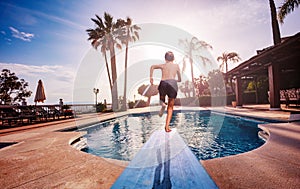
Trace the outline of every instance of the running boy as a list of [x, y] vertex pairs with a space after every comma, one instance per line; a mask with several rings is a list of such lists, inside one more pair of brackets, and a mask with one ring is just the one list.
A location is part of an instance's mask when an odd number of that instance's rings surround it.
[[[165, 100], [166, 94], [168, 97], [168, 102], [166, 122], [165, 127], [165, 131], [170, 133], [171, 129], [170, 130], [169, 126], [172, 116], [175, 99], [176, 98], [178, 89], [177, 82], [181, 82], [181, 75], [179, 66], [173, 62], [174, 60], [174, 55], [171, 51], [167, 51], [165, 55], [165, 64], [153, 65], [151, 66], [150, 71], [150, 80], [151, 86], [153, 83], [153, 73], [154, 69], [161, 69], [162, 73], [162, 77], [160, 83], [158, 87], [160, 99], [161, 109], [159, 115], [160, 116], [162, 116], [166, 107]], [[177, 74], [177, 81], [175, 78]]]

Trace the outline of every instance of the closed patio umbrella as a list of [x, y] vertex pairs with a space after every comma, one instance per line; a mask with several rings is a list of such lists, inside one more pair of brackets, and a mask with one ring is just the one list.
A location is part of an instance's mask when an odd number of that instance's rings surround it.
[[41, 80], [40, 81], [39, 79], [38, 84], [34, 100], [35, 103], [40, 102], [44, 102], [45, 99], [46, 101], [46, 97], [43, 84]]

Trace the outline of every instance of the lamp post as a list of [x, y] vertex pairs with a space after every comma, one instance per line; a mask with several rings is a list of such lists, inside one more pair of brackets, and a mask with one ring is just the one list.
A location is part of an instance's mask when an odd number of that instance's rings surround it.
[[93, 91], [95, 94], [95, 104], [97, 107], [97, 94], [99, 93], [99, 89], [97, 88], [98, 89], [94, 88]]

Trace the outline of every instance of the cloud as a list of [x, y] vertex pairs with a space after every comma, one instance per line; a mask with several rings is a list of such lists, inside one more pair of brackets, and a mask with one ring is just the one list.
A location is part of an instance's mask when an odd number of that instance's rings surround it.
[[66, 102], [71, 102], [72, 100], [73, 86], [74, 80], [76, 73], [74, 66], [67, 66], [55, 65], [51, 66], [47, 65], [38, 66], [34, 65], [29, 65], [13, 63], [0, 63], [1, 70], [4, 69], [8, 69], [16, 74], [16, 76], [27, 81], [29, 85], [28, 89], [33, 92], [31, 96], [27, 101], [29, 104], [33, 104], [33, 101], [38, 81], [40, 79], [42, 80], [44, 85], [47, 99], [45, 103], [49, 104], [58, 103], [58, 99], [62, 98]]
[[9, 29], [10, 29], [12, 33], [12, 37], [14, 37], [20, 39], [24, 41], [26, 41], [30, 42], [33, 37], [34, 37], [34, 34], [31, 33], [27, 33], [20, 31], [13, 27], [9, 27]]

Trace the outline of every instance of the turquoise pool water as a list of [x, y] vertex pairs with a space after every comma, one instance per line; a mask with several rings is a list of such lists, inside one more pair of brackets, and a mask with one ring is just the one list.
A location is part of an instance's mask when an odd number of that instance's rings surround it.
[[[267, 122], [242, 117], [229, 115], [207, 111], [175, 111], [170, 126], [177, 131], [198, 159], [204, 160], [232, 155], [247, 152], [259, 147], [265, 142], [258, 137], [259, 128], [256, 125]], [[130, 161], [135, 155], [155, 130], [164, 128], [165, 116], [160, 117], [156, 114], [144, 113], [146, 114], [135, 114], [121, 117], [103, 122], [80, 130], [88, 132], [86, 136], [88, 143], [88, 148], [83, 151], [102, 157]]]

